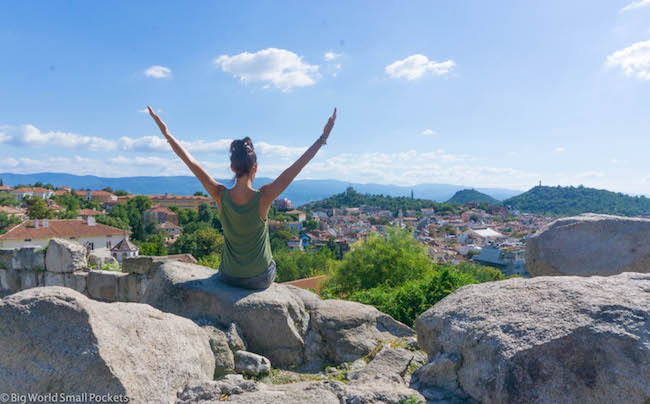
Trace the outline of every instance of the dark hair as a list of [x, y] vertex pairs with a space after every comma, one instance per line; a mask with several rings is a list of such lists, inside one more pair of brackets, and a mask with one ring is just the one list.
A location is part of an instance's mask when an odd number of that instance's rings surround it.
[[248, 136], [243, 139], [233, 141], [230, 146], [231, 162], [232, 167], [235, 172], [235, 178], [237, 178], [251, 174], [252, 169], [257, 161], [252, 141]]

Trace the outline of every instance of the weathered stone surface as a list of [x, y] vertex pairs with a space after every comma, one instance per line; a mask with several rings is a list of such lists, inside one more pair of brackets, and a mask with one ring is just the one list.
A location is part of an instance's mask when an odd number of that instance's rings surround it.
[[336, 363], [351, 362], [368, 354], [377, 346], [380, 340], [391, 340], [416, 335], [412, 329], [373, 307], [359, 303], [339, 300], [324, 300], [311, 311], [311, 327], [308, 337], [308, 346], [307, 355], [309, 359], [320, 359]]
[[637, 272], [646, 273], [650, 272], [650, 220], [644, 219], [592, 214], [585, 214], [579, 216], [559, 219], [551, 223], [542, 231], [532, 236], [527, 242], [526, 269], [533, 276], [565, 275], [586, 276], [600, 275], [605, 276], [627, 272]]
[[43, 286], [65, 286], [64, 278], [64, 274], [62, 273], [55, 273], [47, 271], [44, 274], [43, 282]]
[[111, 265], [119, 268], [119, 262], [113, 257], [108, 249], [98, 249], [90, 252], [88, 258], [88, 262], [89, 266], [93, 266], [97, 269], [101, 269], [107, 265]]
[[225, 333], [230, 349], [234, 352], [241, 350], [247, 350], [246, 344], [242, 337], [241, 338], [242, 333], [238, 326], [234, 323], [231, 323]]
[[8, 291], [9, 290], [17, 291], [22, 289], [21, 279], [19, 271], [14, 269], [10, 269], [6, 271], [6, 276], [5, 280]]
[[24, 271], [18, 271], [21, 279], [21, 289], [27, 289], [37, 287], [39, 286], [43, 277], [43, 273], [39, 271], [22, 270]]
[[0, 249], [0, 269], [13, 269], [12, 264], [14, 252], [14, 250], [2, 249]]
[[86, 248], [77, 242], [73, 241], [56, 238], [51, 238], [48, 244], [46, 258], [46, 267], [49, 272], [61, 273], [78, 271], [87, 268]]
[[63, 274], [63, 280], [64, 286], [72, 289], [78, 292], [86, 295], [88, 294], [87, 285], [88, 272], [80, 271], [69, 273]]
[[89, 296], [96, 299], [107, 300], [113, 301], [118, 299], [118, 279], [127, 275], [127, 274], [115, 271], [110, 271], [92, 270], [88, 272], [87, 281], [87, 288]]
[[141, 284], [143, 281], [147, 281], [145, 275], [133, 274], [126, 274], [118, 277], [118, 300], [125, 302], [139, 302], [143, 295], [143, 288]]
[[42, 249], [34, 247], [24, 247], [19, 249], [14, 250], [12, 257], [12, 268], [18, 270], [45, 270], [45, 255]]
[[[540, 277], [529, 279], [513, 279], [464, 287], [454, 292], [416, 319], [419, 344], [436, 362], [426, 371], [429, 383], [435, 387], [449, 388], [456, 381], [459, 390], [483, 403], [498, 402], [520, 403], [537, 402], [644, 403], [650, 395], [650, 274], [624, 273], [619, 275], [604, 277]], [[455, 361], [451, 355], [459, 355]]]
[[191, 318], [208, 318], [219, 324], [237, 323], [250, 351], [266, 356], [277, 366], [287, 366], [300, 364], [304, 359], [304, 338], [309, 318], [302, 302], [284, 286], [274, 284], [266, 290], [248, 290], [230, 286], [218, 280], [214, 270], [200, 266], [173, 261], [169, 261], [161, 265], [152, 278], [152, 282], [141, 301], [165, 311]]
[[223, 331], [211, 325], [202, 325], [201, 327], [208, 336], [209, 338], [210, 346], [214, 355], [215, 361], [215, 369], [214, 374], [215, 378], [230, 373], [234, 373], [235, 367], [234, 356], [229, 346], [228, 339]]
[[0, 290], [8, 290], [9, 288], [7, 281], [7, 272], [9, 272], [5, 269], [0, 269]]
[[146, 305], [131, 303], [104, 303], [91, 300], [69, 288], [55, 287], [32, 288], [0, 299], [0, 391], [27, 393], [67, 393], [92, 392], [98, 394], [126, 394], [133, 403], [168, 403], [175, 399], [177, 391], [190, 381], [211, 380], [213, 373], [214, 359], [205, 333], [190, 320], [162, 312]]
[[414, 352], [401, 348], [394, 348], [386, 344], [377, 354], [373, 360], [367, 365], [354, 374], [350, 379], [353, 380], [375, 380], [382, 379], [397, 383], [405, 383], [404, 377], [414, 357]]
[[122, 260], [122, 270], [123, 272], [139, 274], [149, 274], [155, 272], [163, 263], [172, 261], [174, 261], [164, 257], [152, 256], [138, 256], [136, 257], [127, 257]]
[[284, 285], [294, 294], [302, 300], [304, 304], [307, 311], [311, 311], [315, 309], [323, 300], [317, 294], [305, 289], [301, 288], [291, 285]]
[[265, 357], [251, 352], [243, 351], [238, 351], [234, 354], [235, 372], [251, 376], [257, 376], [268, 375], [271, 370], [271, 362]]

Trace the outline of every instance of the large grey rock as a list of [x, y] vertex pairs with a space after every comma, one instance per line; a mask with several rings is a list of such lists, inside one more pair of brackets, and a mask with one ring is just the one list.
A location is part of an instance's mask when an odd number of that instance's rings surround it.
[[58, 287], [33, 288], [0, 299], [0, 391], [27, 393], [58, 393], [75, 394], [86, 392], [129, 396], [131, 403], [168, 403], [174, 400], [178, 389], [190, 381], [211, 380], [213, 373], [214, 359], [204, 332], [190, 320], [162, 312], [147, 305], [131, 303], [105, 303], [94, 301], [68, 288]]
[[6, 269], [4, 270], [13, 269], [12, 264], [14, 252], [14, 250], [6, 249], [0, 249], [0, 269]]
[[74, 241], [55, 238], [51, 238], [47, 247], [46, 262], [46, 267], [49, 272], [61, 273], [72, 272], [84, 269], [88, 266], [86, 255], [86, 248], [79, 243]]
[[10, 290], [17, 291], [22, 289], [22, 283], [20, 273], [20, 271], [14, 269], [6, 270], [5, 279], [6, 289]]
[[384, 345], [373, 360], [366, 366], [354, 373], [350, 378], [352, 380], [373, 380], [384, 379], [390, 382], [401, 383], [405, 382], [404, 378], [410, 365], [414, 358], [414, 352], [401, 348], [395, 348], [388, 345]]
[[43, 276], [43, 272], [40, 271], [28, 270], [19, 271], [21, 279], [21, 289], [27, 289], [37, 287], [42, 283]]
[[118, 276], [118, 295], [117, 297], [119, 301], [130, 302], [139, 302], [142, 298], [147, 285], [150, 281], [145, 275], [133, 274], [126, 274]]
[[64, 274], [62, 273], [56, 273], [47, 271], [44, 273], [43, 286], [65, 286], [64, 278]]
[[80, 271], [69, 273], [63, 274], [64, 286], [72, 289], [80, 293], [87, 295], [88, 293], [87, 288], [87, 284], [88, 272]]
[[109, 265], [119, 267], [119, 262], [111, 255], [110, 250], [106, 249], [97, 249], [90, 252], [88, 256], [88, 264], [95, 267], [95, 269], [101, 269], [105, 266]]
[[127, 257], [122, 260], [122, 271], [124, 272], [138, 274], [153, 274], [164, 263], [172, 261], [178, 261], [177, 258], [164, 256], [139, 256], [135, 257]]
[[33, 247], [22, 247], [24, 248], [17, 249], [13, 251], [12, 260], [12, 268], [18, 270], [45, 270], [45, 253], [41, 248]]
[[311, 319], [307, 355], [309, 359], [320, 359], [326, 362], [333, 362], [337, 364], [344, 362], [351, 362], [366, 355], [376, 348], [380, 341], [386, 341], [416, 335], [412, 329], [373, 307], [355, 302], [336, 300], [324, 300], [311, 310]]
[[263, 356], [251, 352], [243, 351], [238, 351], [234, 354], [235, 368], [235, 372], [251, 376], [259, 376], [268, 375], [271, 370], [271, 364], [269, 360]]
[[625, 273], [607, 277], [540, 277], [529, 279], [513, 279], [464, 287], [451, 294], [416, 319], [419, 345], [437, 362], [425, 373], [430, 385], [449, 389], [454, 387], [481, 402], [538, 403], [574, 402], [605, 403], [645, 403], [650, 396], [650, 274]]
[[88, 272], [87, 281], [87, 288], [89, 296], [96, 299], [113, 301], [119, 299], [118, 287], [120, 278], [128, 275], [127, 274], [115, 271], [92, 270]]
[[304, 304], [307, 311], [311, 311], [318, 307], [323, 300], [317, 294], [305, 289], [301, 288], [291, 285], [284, 285], [294, 294], [302, 300]]
[[309, 318], [305, 310], [303, 302], [281, 285], [274, 284], [265, 290], [248, 290], [230, 286], [218, 280], [214, 270], [196, 265], [172, 261], [162, 263], [156, 272], [141, 302], [149, 304], [162, 310], [194, 319], [207, 318], [224, 325], [235, 323], [239, 326], [249, 350], [269, 358], [275, 366], [288, 366], [301, 364], [304, 359], [304, 335], [308, 326]]
[[644, 219], [592, 214], [584, 214], [579, 216], [559, 219], [548, 225], [545, 229], [529, 238], [527, 243], [526, 262], [526, 269], [532, 276], [566, 275], [586, 276], [599, 275], [607, 276], [624, 272], [637, 272], [646, 273], [650, 272], [650, 220]]
[[215, 378], [230, 373], [234, 373], [235, 367], [234, 355], [230, 348], [227, 336], [223, 331], [211, 325], [201, 325], [201, 327], [209, 337], [209, 341], [215, 360], [215, 369], [214, 374]]

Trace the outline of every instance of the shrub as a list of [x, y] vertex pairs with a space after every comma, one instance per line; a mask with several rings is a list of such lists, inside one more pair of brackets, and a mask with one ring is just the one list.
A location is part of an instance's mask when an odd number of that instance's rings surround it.
[[397, 229], [389, 229], [387, 236], [372, 235], [364, 242], [357, 242], [353, 247], [336, 266], [334, 277], [334, 283], [338, 291], [345, 293], [351, 293], [355, 291], [369, 289], [383, 285], [388, 286], [398, 286], [409, 281], [419, 279], [433, 269], [433, 263], [428, 256], [426, 247], [414, 239], [409, 232]]
[[357, 292], [349, 296], [348, 299], [362, 303], [372, 305], [381, 311], [412, 327], [415, 318], [455, 290], [465, 285], [479, 283], [471, 274], [455, 270], [451, 267], [445, 266], [440, 269], [425, 276], [424, 278], [407, 282], [397, 287], [392, 288], [385, 286], [381, 286], [371, 289]]

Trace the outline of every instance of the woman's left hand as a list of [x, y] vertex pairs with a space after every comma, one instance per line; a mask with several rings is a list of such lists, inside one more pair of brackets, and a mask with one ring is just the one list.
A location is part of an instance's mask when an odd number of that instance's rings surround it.
[[147, 106], [148, 110], [150, 114], [157, 124], [163, 134], [167, 137], [168, 135], [168, 129], [165, 123], [158, 117], [150, 106]]

